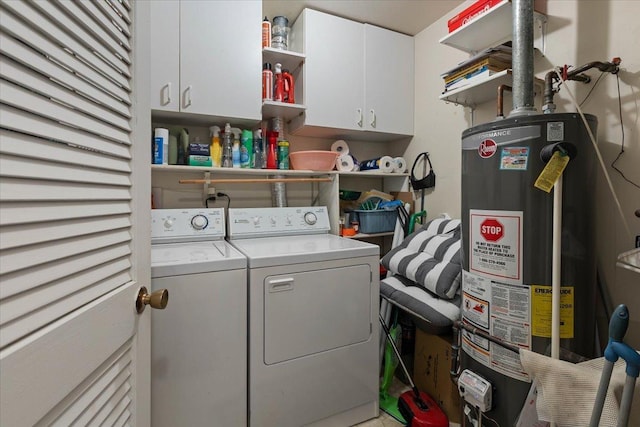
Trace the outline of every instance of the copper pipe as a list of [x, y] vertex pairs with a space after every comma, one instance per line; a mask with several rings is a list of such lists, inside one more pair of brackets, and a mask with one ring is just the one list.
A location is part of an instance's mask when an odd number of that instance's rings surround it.
[[504, 117], [503, 110], [503, 95], [505, 90], [512, 91], [512, 87], [505, 84], [502, 84], [498, 86], [497, 91], [497, 117]]

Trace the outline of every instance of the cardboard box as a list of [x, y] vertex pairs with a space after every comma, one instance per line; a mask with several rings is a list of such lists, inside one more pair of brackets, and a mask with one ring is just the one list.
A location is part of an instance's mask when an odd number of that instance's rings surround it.
[[[478, 0], [447, 21], [448, 31], [450, 33], [469, 22], [475, 18], [489, 11], [491, 8], [504, 1], [505, 0]], [[540, 13], [546, 14], [546, 0], [534, 0], [534, 10]]]
[[468, 7], [447, 21], [448, 32], [452, 32], [473, 19], [487, 12], [494, 6], [503, 1], [504, 0], [478, 0]]
[[451, 349], [452, 335], [431, 335], [417, 328], [414, 358], [414, 381], [419, 390], [424, 391], [431, 395], [448, 417], [450, 422], [457, 423], [461, 422], [460, 411], [460, 398], [459, 393], [449, 374], [451, 363]]
[[408, 213], [411, 214], [413, 210], [413, 206], [414, 202], [413, 197], [413, 193], [408, 191], [404, 191], [400, 192], [390, 191], [390, 193], [394, 198], [396, 200], [401, 200], [404, 204], [409, 203], [410, 205], [410, 209]]

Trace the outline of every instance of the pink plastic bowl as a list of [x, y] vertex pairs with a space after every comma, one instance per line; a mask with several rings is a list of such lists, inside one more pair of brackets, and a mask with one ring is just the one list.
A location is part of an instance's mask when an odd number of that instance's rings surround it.
[[289, 158], [292, 169], [297, 170], [330, 171], [334, 169], [336, 160], [339, 155], [339, 153], [331, 151], [315, 150], [308, 151], [302, 151], [292, 152], [289, 154]]

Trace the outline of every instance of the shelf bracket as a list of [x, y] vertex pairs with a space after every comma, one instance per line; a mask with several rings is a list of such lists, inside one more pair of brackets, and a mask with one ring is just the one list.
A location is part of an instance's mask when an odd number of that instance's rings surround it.
[[547, 22], [547, 18], [544, 14], [534, 13], [534, 32], [535, 30], [534, 39], [534, 48], [540, 52], [544, 58], [546, 54], [546, 38]]

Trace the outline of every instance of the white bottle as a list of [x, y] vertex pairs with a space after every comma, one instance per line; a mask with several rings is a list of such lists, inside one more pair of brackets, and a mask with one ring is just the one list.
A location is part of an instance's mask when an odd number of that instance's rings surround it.
[[226, 123], [225, 130], [223, 135], [222, 150], [222, 167], [232, 167], [233, 165], [232, 161], [233, 153], [232, 154], [233, 146], [233, 137], [231, 131], [231, 127], [229, 123]]
[[169, 149], [169, 133], [168, 129], [164, 128], [155, 128], [154, 132], [153, 159], [153, 164], [159, 164], [168, 165]]

